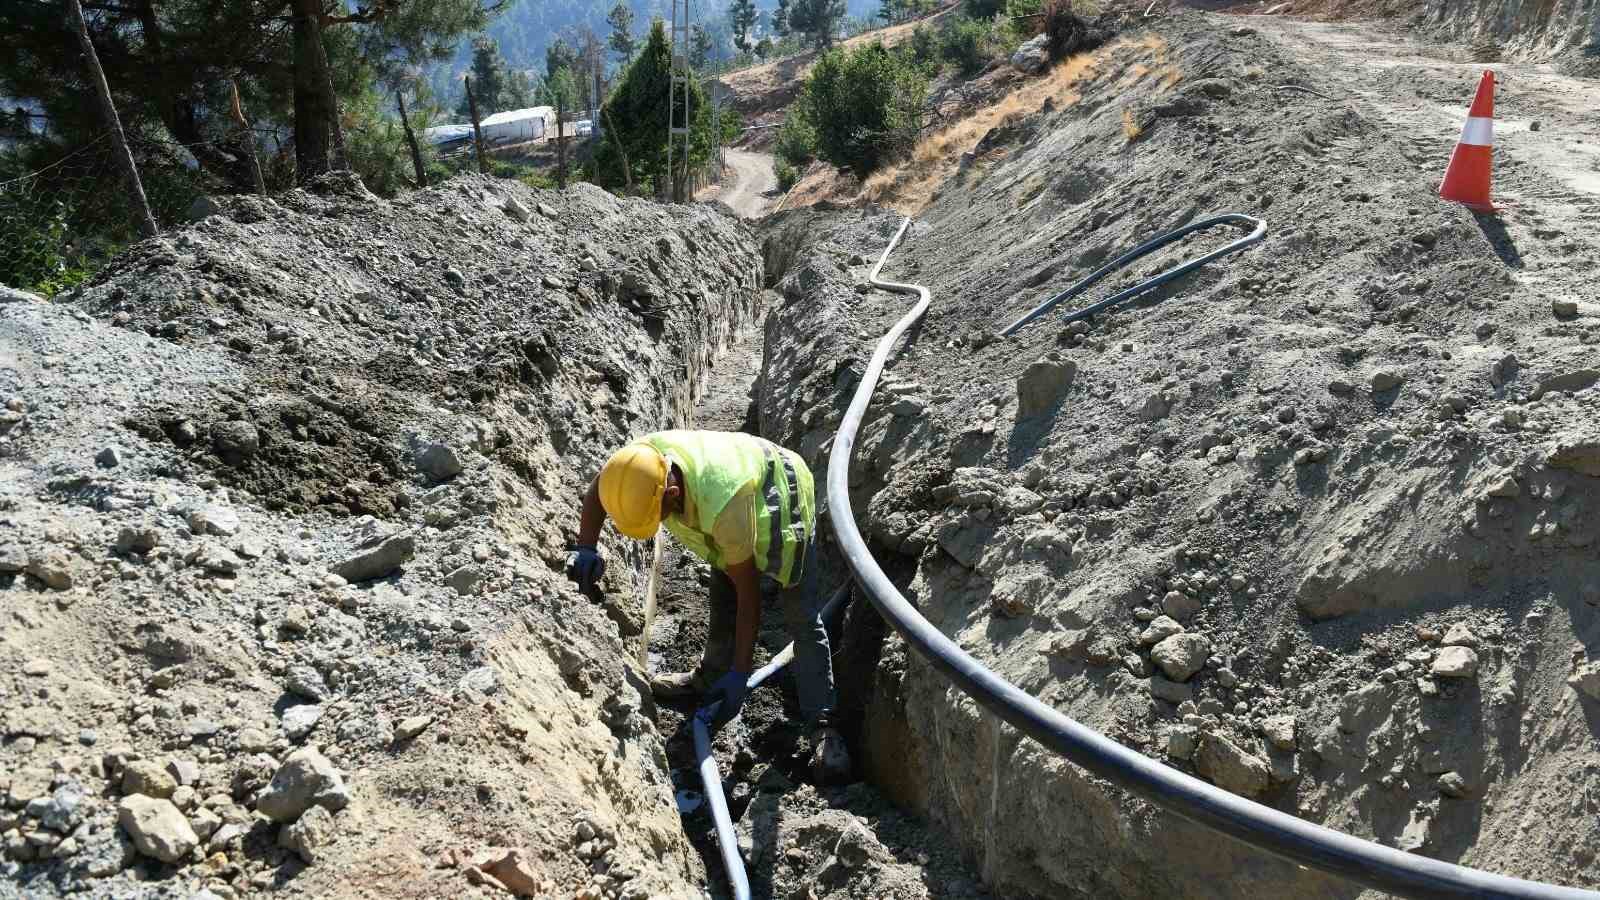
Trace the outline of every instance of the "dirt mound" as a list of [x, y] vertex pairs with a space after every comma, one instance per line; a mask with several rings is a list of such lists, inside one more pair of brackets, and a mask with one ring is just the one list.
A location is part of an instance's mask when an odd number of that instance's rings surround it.
[[[980, 136], [983, 148], [941, 181], [886, 276], [930, 285], [935, 305], [899, 353], [863, 426], [850, 471], [856, 510], [879, 555], [926, 616], [981, 660], [1048, 703], [1146, 753], [1274, 807], [1413, 852], [1560, 883], [1596, 884], [1588, 866], [1600, 832], [1569, 815], [1568, 801], [1589, 779], [1574, 762], [1596, 748], [1586, 654], [1600, 625], [1593, 474], [1597, 295], [1579, 274], [1600, 257], [1589, 223], [1600, 204], [1532, 139], [1496, 148], [1500, 189], [1529, 199], [1502, 218], [1478, 218], [1434, 193], [1460, 125], [1431, 117], [1441, 72], [1413, 79], [1400, 61], [1363, 68], [1356, 46], [1342, 56], [1300, 30], [1189, 14], [1153, 19], [1148, 33], [1103, 50], [1072, 87], [1077, 99], [1021, 113]], [[904, 806], [947, 826], [997, 892], [1039, 896], [1354, 896], [1354, 888], [1263, 857], [1112, 790], [994, 722], [891, 637], [853, 699], [873, 780]], [[857, 290], [898, 219], [872, 206], [854, 213], [788, 212], [767, 223], [767, 260], [786, 302], [771, 315], [759, 407], [762, 433], [801, 449], [821, 472], [840, 413], [873, 343], [903, 311], [904, 299]], [[1049, 317], [1004, 341], [994, 331], [1076, 278], [1157, 233], [1226, 209], [1261, 215], [1272, 224], [1266, 242], [1230, 262], [1211, 265], [1125, 308], [1066, 326]], [[1090, 294], [1095, 299], [1236, 236], [1211, 232], [1147, 258]], [[1474, 74], [1449, 70], [1442, 84], [1464, 105]], [[1558, 128], [1593, 134], [1579, 116], [1560, 115]]]
[[192, 227], [136, 245], [67, 302], [0, 305], [0, 397], [7, 398], [0, 455], [0, 590], [9, 613], [0, 652], [0, 784], [5, 896], [253, 894], [284, 888], [319, 896], [486, 896], [496, 882], [534, 893], [604, 897], [695, 896], [706, 875], [678, 820], [650, 698], [624, 644], [639, 630], [629, 546], [613, 546], [604, 607], [577, 596], [560, 572], [580, 490], [606, 453], [631, 434], [685, 421], [712, 360], [755, 311], [762, 264], [744, 226], [712, 209], [622, 201], [586, 185], [555, 194], [492, 179], [462, 178], [390, 203], [341, 180], [273, 199], [228, 198]]

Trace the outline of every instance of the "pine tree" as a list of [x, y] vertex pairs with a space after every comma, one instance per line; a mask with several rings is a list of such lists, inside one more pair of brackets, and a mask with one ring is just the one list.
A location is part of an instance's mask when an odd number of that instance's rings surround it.
[[728, 14], [735, 41], [737, 52], [744, 52], [748, 50], [750, 32], [754, 25], [758, 15], [756, 7], [753, 0], [732, 0]]
[[845, 0], [791, 0], [788, 12], [788, 23], [791, 28], [807, 36], [818, 49], [831, 46], [846, 11]]
[[689, 54], [691, 67], [697, 70], [705, 68], [714, 44], [705, 28], [696, 23], [691, 29]]
[[[487, 36], [481, 36], [473, 41], [473, 57], [470, 74], [473, 82], [473, 89], [480, 118], [486, 118], [493, 113], [510, 107], [506, 106], [510, 77], [496, 42]], [[461, 117], [469, 114], [469, 105], [464, 92], [456, 111]]]
[[546, 47], [546, 79], [554, 77], [557, 72], [563, 69], [571, 71], [577, 70], [579, 63], [578, 51], [563, 38], [558, 38]]
[[[660, 189], [666, 186], [668, 92], [670, 80], [671, 54], [664, 21], [655, 19], [643, 48], [604, 103], [600, 123], [605, 130], [593, 162], [595, 182], [618, 190], [628, 184], [641, 187], [652, 182]], [[699, 80], [690, 80], [687, 120], [691, 127], [689, 161], [691, 170], [706, 164], [714, 145], [709, 104]], [[733, 118], [725, 113], [725, 120], [731, 124]]]
[[606, 20], [613, 30], [608, 40], [608, 46], [621, 57], [624, 64], [631, 62], [638, 44], [632, 34], [634, 14], [626, 0], [622, 0], [611, 9]]
[[790, 0], [777, 0], [777, 5], [771, 14], [772, 32], [781, 39], [791, 33], [790, 14]]

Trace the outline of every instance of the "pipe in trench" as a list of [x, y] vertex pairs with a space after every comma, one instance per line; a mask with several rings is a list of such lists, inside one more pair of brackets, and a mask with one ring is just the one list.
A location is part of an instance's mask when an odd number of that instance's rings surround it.
[[919, 300], [880, 340], [842, 420], [832, 448], [826, 481], [830, 518], [840, 550], [854, 576], [881, 614], [912, 648], [983, 707], [1068, 760], [1167, 811], [1220, 832], [1273, 855], [1369, 887], [1412, 898], [1522, 898], [1526, 900], [1600, 900], [1600, 893], [1508, 877], [1403, 852], [1327, 828], [1240, 797], [1147, 757], [1108, 738], [1044, 704], [984, 666], [919, 614], [875, 562], [856, 524], [849, 496], [848, 471], [856, 434], [888, 357], [904, 332], [924, 314], [932, 299], [926, 286], [881, 280], [881, 269], [912, 223], [907, 217], [868, 277], [873, 285], [897, 293], [917, 294]]
[[[750, 892], [748, 877], [739, 850], [718, 767], [712, 749], [708, 720], [713, 717], [719, 704], [713, 704], [698, 711], [691, 718], [697, 766], [714, 824], [720, 853], [736, 900], [749, 900]], [[794, 646], [792, 642], [747, 680], [747, 689], [753, 690], [782, 670], [794, 658]], [[826, 624], [848, 598], [850, 581], [837, 589], [819, 614]]]

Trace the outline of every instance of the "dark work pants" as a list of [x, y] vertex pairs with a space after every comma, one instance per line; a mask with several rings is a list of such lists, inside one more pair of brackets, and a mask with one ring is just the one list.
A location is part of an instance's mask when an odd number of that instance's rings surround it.
[[[820, 613], [825, 602], [818, 588], [816, 549], [814, 540], [805, 550], [802, 574], [795, 586], [782, 589], [776, 581], [766, 576], [761, 577], [763, 614], [775, 599], [781, 607], [788, 633], [795, 646], [794, 658], [790, 665], [795, 678], [801, 711], [808, 725], [826, 721], [836, 704], [829, 638]], [[713, 678], [730, 669], [733, 662], [735, 628], [737, 615], [737, 593], [731, 579], [720, 570], [713, 570], [709, 596], [709, 627], [701, 670]]]

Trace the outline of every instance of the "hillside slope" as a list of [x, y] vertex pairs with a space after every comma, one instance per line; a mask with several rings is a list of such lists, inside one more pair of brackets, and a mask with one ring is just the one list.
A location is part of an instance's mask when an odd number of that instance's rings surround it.
[[[66, 303], [0, 304], [0, 395], [9, 399], [0, 451], [0, 595], [8, 612], [0, 636], [0, 792], [9, 791], [1, 896], [253, 894], [286, 887], [314, 896], [491, 896], [483, 871], [541, 892], [630, 898], [698, 896], [704, 873], [681, 828], [647, 689], [632, 661], [639, 628], [631, 541], [613, 546], [604, 607], [575, 594], [561, 572], [582, 486], [612, 447], [633, 433], [684, 421], [712, 359], [755, 310], [762, 270], [746, 228], [712, 209], [622, 201], [587, 185], [556, 194], [470, 176], [387, 203], [341, 180], [271, 199], [232, 197], [195, 226], [136, 245]], [[149, 819], [118, 826], [118, 804], [153, 804]], [[332, 811], [302, 814], [286, 795]]]
[[[975, 656], [1036, 696], [1144, 753], [1285, 811], [1412, 852], [1559, 883], [1597, 886], [1595, 807], [1595, 649], [1600, 639], [1600, 439], [1594, 346], [1600, 339], [1600, 297], [1584, 274], [1600, 260], [1600, 198], [1547, 162], [1560, 156], [1549, 130], [1596, 140], [1594, 121], [1544, 104], [1544, 90], [1511, 71], [1501, 113], [1515, 120], [1537, 105], [1545, 129], [1509, 134], [1496, 151], [1501, 190], [1517, 204], [1501, 217], [1479, 217], [1436, 198], [1437, 179], [1460, 128], [1433, 107], [1465, 108], [1478, 75], [1470, 66], [1416, 74], [1352, 44], [1335, 52], [1284, 22], [1185, 14], [1156, 19], [1092, 56], [1066, 98], [1017, 112], [988, 132], [932, 197], [885, 277], [930, 285], [935, 305], [898, 353], [864, 426], [851, 468], [855, 510], [880, 557], [927, 617]], [[1269, 858], [1133, 800], [999, 725], [864, 615], [853, 624], [858, 732], [873, 779], [901, 803], [949, 829], [996, 892], [1010, 897], [1356, 897], [1357, 888]], [[762, 432], [804, 450], [817, 470], [871, 345], [904, 310], [904, 298], [857, 290], [898, 217], [871, 206], [853, 213], [787, 212], [765, 225], [768, 267], [787, 300], [769, 319], [759, 402]], [[996, 329], [1110, 258], [1161, 231], [1228, 209], [1268, 218], [1268, 240], [1235, 259], [1211, 265], [1130, 307], [1065, 327], [1051, 316], [1004, 340]], [[1092, 299], [1235, 236], [1225, 232], [1188, 239], [1094, 290]]]

